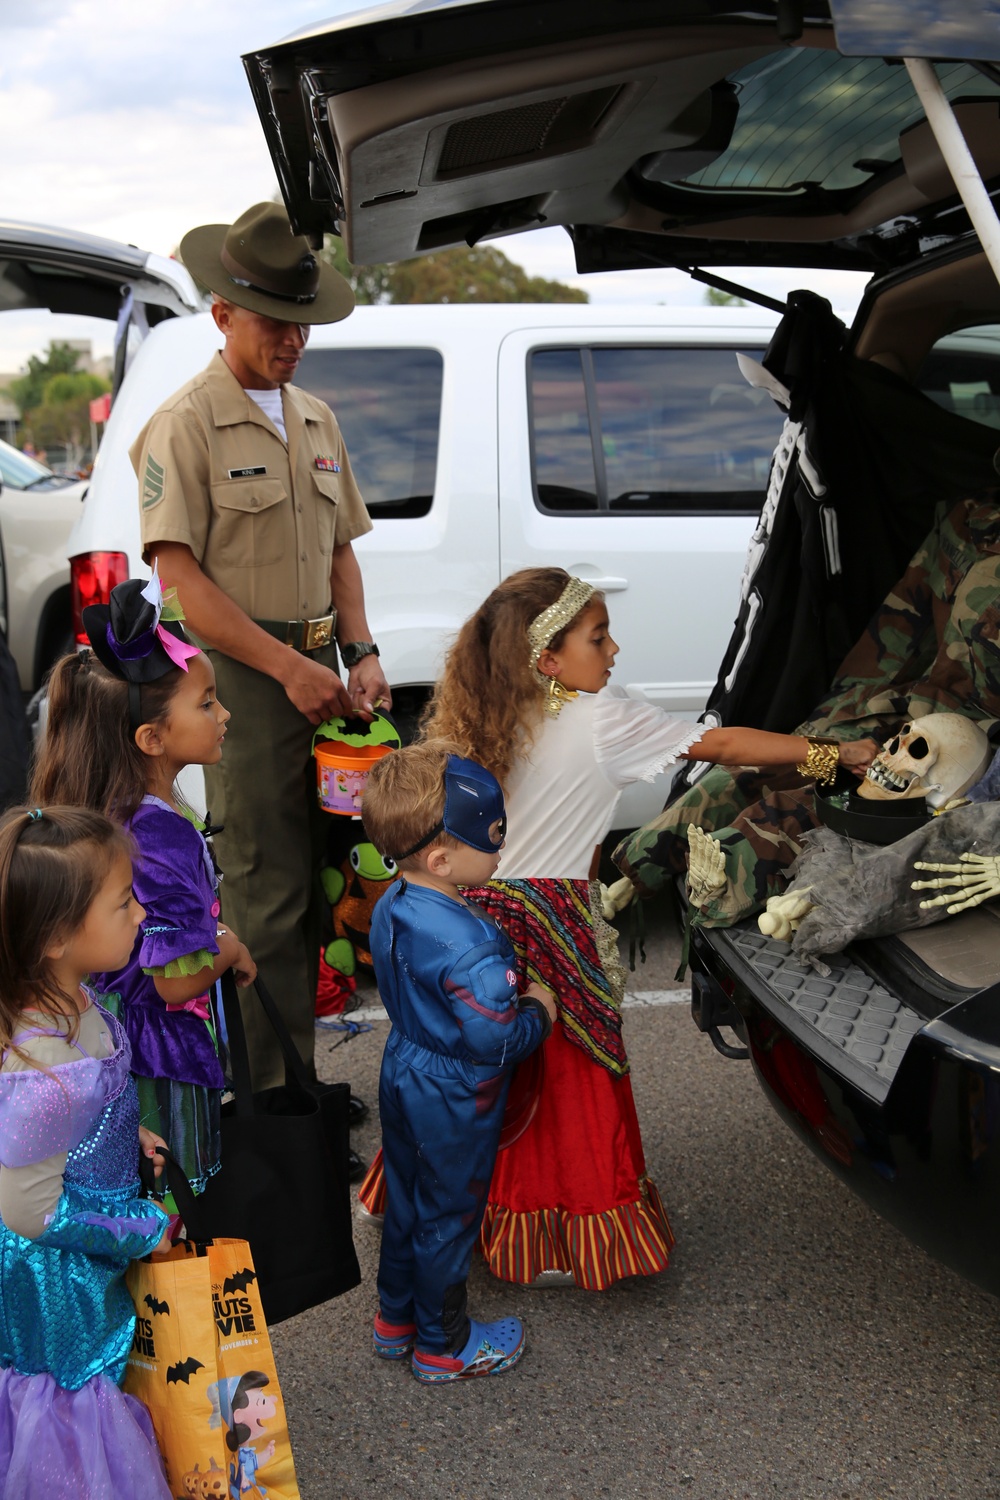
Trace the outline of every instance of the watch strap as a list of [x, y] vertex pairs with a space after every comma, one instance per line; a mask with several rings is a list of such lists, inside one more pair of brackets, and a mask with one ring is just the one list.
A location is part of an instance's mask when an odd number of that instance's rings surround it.
[[358, 664], [361, 660], [370, 655], [379, 656], [379, 650], [375, 642], [361, 641], [345, 643], [339, 647], [341, 659], [344, 665], [350, 669]]

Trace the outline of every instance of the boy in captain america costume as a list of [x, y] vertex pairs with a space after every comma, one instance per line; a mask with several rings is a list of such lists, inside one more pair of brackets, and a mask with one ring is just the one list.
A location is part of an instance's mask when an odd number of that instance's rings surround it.
[[385, 1359], [401, 1359], [411, 1352], [415, 1377], [427, 1384], [501, 1372], [516, 1363], [525, 1347], [522, 1324], [514, 1317], [483, 1325], [466, 1315], [466, 1282], [495, 1161], [512, 1068], [548, 1037], [557, 1012], [552, 992], [533, 984], [518, 997], [512, 945], [495, 920], [464, 900], [460, 889], [486, 883], [498, 865], [506, 824], [502, 789], [488, 770], [431, 742], [398, 749], [378, 762], [370, 773], [362, 808], [367, 835], [380, 853], [395, 860], [401, 877], [376, 904], [371, 927], [371, 951], [379, 989], [392, 1023], [381, 1068], [380, 1103], [387, 1200], [378, 1277], [379, 1311], [374, 1324], [374, 1351]]

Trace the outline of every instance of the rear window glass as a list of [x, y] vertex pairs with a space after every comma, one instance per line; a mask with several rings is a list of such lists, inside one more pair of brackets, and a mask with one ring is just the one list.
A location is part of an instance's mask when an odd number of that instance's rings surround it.
[[[602, 347], [537, 349], [529, 357], [529, 372], [534, 494], [539, 509], [552, 513], [667, 514], [757, 514], [762, 503], [772, 454], [781, 430], [782, 416], [767, 393], [749, 387], [740, 373], [733, 348]], [[744, 351], [759, 359], [761, 349]]]
[[990, 427], [1000, 428], [1000, 325], [987, 325], [967, 329], [942, 340], [931, 350], [916, 380], [919, 388], [939, 405], [956, 414]]
[[[779, 192], [794, 201], [794, 197], [857, 187], [900, 160], [899, 135], [924, 119], [924, 112], [905, 68], [875, 57], [846, 57], [834, 51], [792, 47], [764, 56], [730, 77], [738, 98], [738, 118], [729, 144], [712, 163], [687, 175], [685, 185], [706, 191]], [[1000, 85], [965, 62], [943, 62], [936, 69], [943, 90], [951, 100], [1000, 98]]]
[[435, 485], [444, 361], [437, 350], [407, 348], [349, 349], [312, 349], [305, 350], [295, 382], [329, 405], [338, 419], [358, 486], [373, 518], [423, 516], [431, 509]]

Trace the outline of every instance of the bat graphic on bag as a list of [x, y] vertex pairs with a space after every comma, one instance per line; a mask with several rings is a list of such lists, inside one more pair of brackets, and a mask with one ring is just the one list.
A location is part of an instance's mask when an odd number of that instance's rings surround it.
[[237, 1291], [245, 1292], [250, 1284], [257, 1280], [256, 1273], [250, 1268], [243, 1269], [224, 1279], [222, 1290], [224, 1295]]
[[153, 1294], [146, 1294], [143, 1300], [144, 1304], [150, 1308], [152, 1315], [161, 1314], [169, 1315], [170, 1311], [169, 1304], [165, 1301], [158, 1300]]
[[190, 1376], [206, 1366], [200, 1361], [192, 1357], [168, 1367], [165, 1379], [167, 1384], [181, 1382], [189, 1384]]

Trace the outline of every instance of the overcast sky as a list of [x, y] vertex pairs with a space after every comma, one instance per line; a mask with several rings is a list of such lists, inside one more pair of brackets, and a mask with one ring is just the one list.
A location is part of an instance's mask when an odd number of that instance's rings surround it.
[[[276, 183], [239, 56], [357, 5], [328, 0], [47, 0], [0, 0], [0, 213], [0, 217], [59, 225], [104, 235], [169, 255], [186, 229], [203, 222], [229, 222], [252, 203], [273, 196]], [[502, 241], [502, 250], [532, 272], [583, 285], [594, 301], [701, 304], [705, 290], [680, 272], [658, 271], [577, 278], [569, 238], [560, 230], [544, 230]], [[862, 281], [852, 273], [744, 272], [749, 283], [777, 297], [796, 286], [811, 285], [848, 313], [857, 303]], [[0, 344], [0, 369], [11, 369], [34, 346], [41, 326], [37, 318], [7, 329]]]

